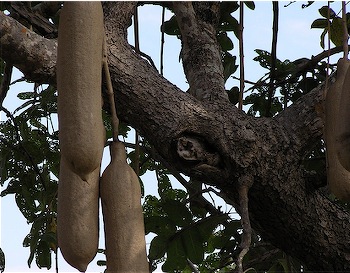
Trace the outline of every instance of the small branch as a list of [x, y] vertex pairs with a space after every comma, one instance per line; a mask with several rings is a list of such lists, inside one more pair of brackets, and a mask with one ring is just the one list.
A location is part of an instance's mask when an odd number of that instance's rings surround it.
[[194, 264], [187, 258], [187, 262], [190, 267], [191, 268], [193, 273], [200, 273], [200, 272]]
[[137, 51], [135, 47], [136, 46], [130, 45], [131, 48], [136, 52], [142, 57], [146, 59], [150, 64], [151, 66], [157, 70], [157, 68], [155, 64], [154, 63], [154, 62], [150, 56], [143, 52], [139, 50], [138, 53]]
[[327, 91], [328, 78], [329, 74], [330, 56], [330, 49], [331, 41], [330, 37], [331, 33], [330, 18], [330, 1], [327, 1], [328, 8], [327, 11], [327, 31], [328, 29], [327, 42], [328, 46], [327, 51], [327, 63], [326, 80], [325, 79], [326, 88], [325, 88]]
[[103, 69], [106, 80], [108, 97], [109, 97], [111, 115], [112, 117], [112, 129], [113, 141], [118, 141], [119, 121], [118, 117], [117, 116], [116, 108], [114, 95], [112, 83], [108, 66], [107, 51], [106, 39], [104, 37], [103, 47], [103, 51], [104, 55], [103, 60]]
[[[13, 17], [28, 27], [32, 28], [38, 33], [43, 36], [47, 38], [57, 38], [57, 27], [41, 14], [38, 12], [33, 12], [32, 7], [26, 3], [20, 2], [11, 2], [11, 17]], [[58, 11], [61, 6], [57, 1], [55, 9]]]
[[344, 1], [342, 1], [342, 16], [343, 34], [343, 45], [344, 55], [344, 59], [348, 59], [348, 32], [347, 23], [346, 6], [346, 2]]
[[[312, 57], [309, 61], [307, 61], [298, 67], [298, 68], [290, 78], [280, 81], [275, 84], [275, 86], [279, 86], [287, 83], [298, 77], [303, 73], [308, 71], [309, 69], [314, 67], [317, 63], [326, 58], [328, 58], [328, 55], [333, 55], [343, 51], [343, 46], [338, 46], [333, 48], [325, 50], [317, 55]], [[348, 50], [349, 48], [350, 46], [348, 46]]]
[[241, 250], [237, 258], [237, 263], [238, 273], [243, 273], [243, 266], [242, 262], [244, 257], [249, 250], [251, 242], [251, 237], [252, 231], [249, 217], [248, 202], [248, 195], [249, 189], [253, 182], [253, 178], [249, 176], [244, 176], [239, 179], [239, 185], [238, 190], [240, 206], [241, 220], [243, 229], [242, 238], [240, 246]]
[[[275, 255], [282, 251], [276, 248], [265, 252], [261, 255], [248, 261], [247, 266], [248, 267], [255, 267], [255, 266], [263, 263], [267, 261], [272, 259]], [[268, 246], [270, 246], [269, 244]]]
[[272, 2], [273, 6], [273, 35], [272, 40], [271, 59], [270, 82], [268, 92], [268, 98], [266, 111], [265, 115], [268, 117], [272, 116], [271, 110], [274, 91], [275, 91], [275, 84], [274, 86], [276, 75], [276, 66], [277, 56], [276, 58], [277, 52], [277, 44], [278, 24], [279, 10], [278, 5], [278, 1], [274, 1]]
[[44, 17], [47, 18], [51, 18], [49, 17], [55, 16], [61, 7], [62, 6], [62, 2], [56, 1], [43, 1], [45, 2], [40, 2], [36, 5], [32, 7], [33, 12], [38, 13]]
[[165, 13], [165, 7], [163, 7], [162, 12], [162, 17], [161, 34], [161, 43], [160, 60], [160, 74], [163, 75], [163, 65], [164, 59], [163, 61], [164, 55], [164, 48], [165, 36], [164, 29]]
[[[139, 171], [140, 165], [139, 167], [140, 161], [140, 138], [137, 129], [135, 129], [135, 155], [134, 166], [134, 170], [137, 176], [139, 176]], [[139, 42], [139, 28], [138, 23], [139, 25], [138, 18], [138, 8], [139, 7], [135, 6], [134, 17], [134, 27], [135, 47], [137, 53], [141, 52], [140, 51]]]
[[243, 104], [243, 95], [245, 86], [244, 81], [245, 76], [244, 75], [244, 59], [243, 40], [243, 36], [244, 24], [243, 26], [244, 18], [244, 5], [242, 1], [240, 4], [240, 14], [239, 33], [239, 46], [240, 66], [240, 83], [239, 102], [238, 107], [241, 111], [242, 110]]

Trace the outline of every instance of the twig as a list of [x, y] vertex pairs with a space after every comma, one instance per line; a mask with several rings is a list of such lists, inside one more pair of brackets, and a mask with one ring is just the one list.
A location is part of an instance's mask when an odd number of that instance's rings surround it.
[[103, 69], [106, 79], [108, 98], [109, 96], [111, 114], [112, 118], [112, 131], [113, 141], [118, 141], [118, 134], [119, 120], [117, 116], [113, 90], [112, 83], [109, 70], [107, 56], [107, 52], [106, 37], [104, 37], [103, 48], [104, 57], [103, 58]]
[[136, 46], [130, 45], [131, 48], [140, 55], [140, 56], [145, 58], [150, 64], [150, 65], [158, 71], [158, 70], [151, 57], [145, 53], [139, 50], [138, 53], [137, 51], [135, 47]]
[[326, 72], [325, 89], [325, 93], [328, 89], [329, 71], [330, 63], [330, 1], [327, 1], [328, 5], [327, 16], [327, 32], [328, 30], [327, 41], [328, 47], [326, 52], [327, 54], [327, 61]]
[[252, 231], [250, 223], [248, 205], [248, 195], [249, 189], [253, 182], [253, 178], [249, 176], [244, 176], [239, 179], [238, 192], [240, 205], [241, 221], [243, 229], [242, 237], [240, 247], [241, 250], [237, 258], [237, 267], [238, 273], [243, 273], [243, 259], [246, 254], [249, 250], [251, 242], [251, 237]]
[[243, 95], [245, 86], [244, 77], [244, 61], [243, 34], [244, 24], [243, 26], [244, 16], [244, 4], [242, 1], [240, 4], [240, 13], [239, 32], [239, 47], [240, 67], [240, 87], [239, 98], [238, 107], [241, 111], [242, 110], [243, 104]]
[[193, 273], [200, 273], [200, 272], [194, 264], [187, 258], [187, 262], [189, 266], [192, 270]]
[[272, 116], [271, 109], [272, 105], [272, 101], [275, 88], [274, 84], [275, 84], [276, 73], [277, 49], [277, 44], [278, 24], [279, 10], [278, 5], [278, 1], [274, 1], [272, 2], [273, 6], [273, 35], [272, 40], [271, 59], [270, 82], [268, 92], [268, 98], [266, 112], [266, 116]]
[[165, 13], [165, 7], [163, 7], [162, 12], [162, 16], [161, 39], [161, 44], [160, 61], [160, 74], [163, 75], [163, 65], [164, 59], [163, 61], [164, 55], [164, 48], [165, 36], [164, 29]]
[[[139, 176], [139, 171], [140, 165], [139, 167], [140, 155], [140, 139], [138, 131], [135, 128], [135, 155], [134, 166], [134, 170], [137, 176]], [[134, 27], [135, 47], [137, 53], [141, 52], [140, 51], [139, 42], [139, 37], [138, 18], [138, 10], [137, 6], [135, 6], [134, 19]]]
[[56, 269], [55, 267], [56, 273], [60, 272], [59, 271], [58, 256], [58, 254], [57, 250], [56, 248], [55, 255], [55, 265]]
[[343, 32], [343, 45], [344, 55], [344, 59], [348, 59], [348, 31], [347, 24], [346, 7], [346, 2], [344, 1], [342, 1], [342, 18]]

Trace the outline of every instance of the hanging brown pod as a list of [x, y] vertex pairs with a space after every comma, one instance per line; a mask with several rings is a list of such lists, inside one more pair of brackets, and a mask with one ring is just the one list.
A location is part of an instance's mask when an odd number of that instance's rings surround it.
[[[348, 171], [350, 171], [350, 70], [349, 67], [346, 71], [343, 85], [341, 89], [339, 111], [337, 122], [337, 128], [336, 132], [337, 136], [337, 152], [339, 160], [343, 167]], [[350, 63], [348, 59], [346, 63]]]
[[331, 192], [338, 198], [344, 200], [350, 200], [350, 172], [344, 166], [339, 159], [339, 152], [342, 145], [340, 139], [342, 133], [339, 133], [339, 128], [345, 123], [341, 113], [341, 107], [350, 107], [343, 104], [341, 95], [345, 83], [346, 84], [350, 81], [348, 72], [350, 65], [350, 61], [342, 58], [337, 62], [337, 70], [336, 81], [332, 84], [327, 92], [326, 101], [326, 110], [325, 133], [326, 146], [327, 166], [327, 179]]
[[58, 114], [59, 128], [59, 136], [61, 157], [58, 190], [58, 204], [57, 227], [58, 245], [66, 261], [74, 267], [81, 271], [85, 271], [89, 262], [95, 257], [98, 246], [98, 212], [100, 167], [105, 140], [105, 131], [102, 119], [102, 107], [101, 90], [104, 30], [102, 6], [100, 2], [64, 2], [60, 17], [59, 27], [57, 65]]
[[103, 123], [101, 110], [102, 106], [101, 86], [102, 78], [103, 45], [104, 35], [103, 12], [101, 2], [73, 2], [65, 2], [60, 16], [58, 42], [57, 69], [58, 111], [60, 148], [62, 154], [66, 159], [71, 169], [76, 173], [85, 181], [86, 176], [100, 166], [105, 142], [105, 131]]
[[98, 203], [99, 193], [99, 188], [100, 168], [98, 168], [90, 174], [86, 181], [84, 181], [70, 169], [65, 159], [61, 157], [58, 189], [57, 228], [58, 245], [65, 260], [72, 266], [84, 273], [88, 265], [94, 258], [98, 250], [99, 230], [99, 207]]
[[103, 172], [100, 183], [100, 191], [104, 223], [107, 266], [107, 272], [130, 273], [149, 273], [149, 268], [146, 253], [145, 235], [143, 213], [141, 205], [141, 192], [139, 180], [132, 168], [126, 163], [126, 154], [124, 144], [120, 142], [113, 142], [110, 146], [111, 162]]

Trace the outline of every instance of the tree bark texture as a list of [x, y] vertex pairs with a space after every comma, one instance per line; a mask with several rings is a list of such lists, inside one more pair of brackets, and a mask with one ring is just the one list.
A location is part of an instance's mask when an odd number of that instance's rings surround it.
[[[323, 112], [324, 96], [324, 86], [319, 86], [274, 118], [255, 118], [248, 116], [230, 103], [224, 93], [221, 62], [218, 56], [219, 49], [214, 41], [212, 29], [215, 25], [216, 5], [210, 6], [214, 19], [205, 21], [202, 17], [193, 15], [204, 7], [188, 3], [175, 3], [174, 8], [183, 35], [182, 39], [184, 50], [184, 67], [192, 92], [183, 92], [164, 78], [145, 60], [138, 55], [126, 41], [126, 30], [130, 24], [135, 2], [105, 2], [104, 8], [109, 64], [119, 118], [130, 124], [142, 133], [164, 159], [178, 170], [202, 182], [215, 186], [235, 204], [239, 204], [237, 190], [239, 178], [248, 175], [252, 177], [254, 182], [249, 191], [249, 210], [252, 227], [260, 233], [264, 238], [290, 255], [301, 260], [310, 270], [339, 272], [350, 269], [350, 229], [349, 214], [329, 200], [312, 180], [301, 164], [310, 148], [322, 138], [324, 122]], [[11, 18], [0, 12], [0, 30], [1, 58], [19, 68], [29, 80], [51, 83], [55, 83], [56, 41], [46, 39], [30, 31]], [[196, 40], [197, 24], [206, 27], [206, 35], [201, 36], [202, 41]], [[204, 79], [206, 84], [197, 84]], [[204, 60], [202, 65], [198, 60]]]

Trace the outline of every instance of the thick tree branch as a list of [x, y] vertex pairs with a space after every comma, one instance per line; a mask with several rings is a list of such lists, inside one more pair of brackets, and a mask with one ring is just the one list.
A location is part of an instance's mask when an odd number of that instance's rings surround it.
[[[35, 30], [42, 35], [47, 38], [57, 38], [57, 29], [54, 24], [51, 23], [48, 19], [43, 16], [44, 14], [57, 12], [60, 9], [61, 5], [59, 2], [48, 2], [51, 4], [38, 4], [38, 9], [33, 8], [25, 2], [11, 2], [11, 12], [10, 16], [14, 18], [26, 26], [30, 26], [30, 28]], [[39, 13], [42, 11], [43, 15]]]
[[201, 2], [200, 4], [192, 2], [179, 2], [177, 1], [172, 3], [181, 32], [182, 46], [182, 58], [185, 73], [190, 86], [190, 93], [200, 100], [213, 101], [217, 100], [228, 99], [225, 90], [224, 85], [223, 68], [221, 60], [221, 50], [216, 38], [216, 31], [215, 27], [217, 23], [217, 15], [220, 9], [218, 2]]
[[287, 108], [274, 119], [283, 125], [291, 140], [297, 147], [296, 149], [302, 158], [310, 149], [314, 148], [315, 143], [322, 137], [324, 124], [324, 102], [325, 96], [324, 85], [322, 84], [309, 93], [305, 95], [291, 106]]
[[0, 57], [4, 59], [7, 62], [18, 68], [25, 76], [29, 80], [39, 83], [55, 83], [55, 68], [57, 52], [57, 44], [55, 40], [48, 40], [31, 31], [12, 18], [0, 11], [0, 42], [1, 46], [0, 53]]
[[[204, 105], [182, 92], [162, 78], [147, 63], [140, 61], [138, 56], [129, 50], [126, 42], [112, 33], [113, 27], [109, 22], [109, 18], [116, 18], [117, 7], [112, 4], [105, 5], [107, 30], [111, 35], [109, 40], [111, 52], [114, 58], [110, 65], [114, 77], [115, 89], [120, 90], [118, 94], [120, 109], [126, 118], [142, 132], [157, 148], [159, 153], [178, 169], [205, 182], [214, 184], [233, 199], [238, 200], [236, 179], [245, 173], [251, 174], [255, 178], [249, 196], [250, 215], [253, 225], [262, 235], [294, 257], [298, 257], [314, 270], [342, 270], [350, 264], [346, 254], [349, 250], [349, 246], [343, 242], [350, 235], [347, 227], [344, 234], [344, 225], [349, 226], [348, 214], [340, 210], [307, 183], [300, 165], [300, 156], [310, 142], [319, 139], [322, 133], [322, 120], [315, 109], [322, 106], [322, 88], [316, 89], [293, 106], [289, 108], [289, 114], [298, 112], [297, 119], [287, 118], [288, 112], [275, 119], [254, 119], [246, 116], [233, 107], [221, 102], [222, 112], [208, 104]], [[194, 164], [181, 160], [175, 152], [173, 144], [184, 135], [192, 137], [194, 133], [218, 151], [223, 164], [218, 168], [198, 162]], [[329, 246], [329, 239], [325, 239], [324, 233], [331, 239], [333, 248]], [[314, 251], [319, 255], [310, 255], [309, 251]], [[325, 222], [319, 224], [320, 219]], [[322, 261], [319, 260], [320, 252]], [[136, 65], [125, 65], [132, 63]], [[314, 223], [309, 225], [304, 223]]]
[[[183, 92], [159, 75], [156, 70], [131, 49], [126, 40], [126, 32], [135, 4], [131, 2], [105, 2], [104, 6], [109, 63], [119, 117], [127, 121], [140, 131], [156, 148], [159, 154], [178, 170], [185, 173], [198, 180], [215, 186], [238, 204], [237, 183], [239, 177], [249, 174], [255, 180], [249, 192], [249, 207], [252, 226], [266, 239], [292, 256], [300, 259], [312, 270], [335, 271], [350, 270], [350, 247], [348, 243], [350, 236], [349, 214], [333, 204], [309, 183], [300, 165], [301, 160], [306, 148], [312, 143], [320, 140], [322, 133], [322, 125], [323, 87], [315, 89], [275, 118], [264, 118], [258, 119], [247, 116], [225, 100], [218, 101], [220, 108], [210, 103], [203, 103], [189, 94]], [[23, 71], [28, 79], [54, 82], [55, 72], [56, 44], [30, 33], [25, 43], [18, 33], [23, 27], [0, 13], [0, 43], [5, 44], [6, 50], [1, 52], [1, 58], [12, 63]], [[191, 143], [199, 143], [195, 150], [189, 145], [183, 146], [190, 151], [203, 151], [197, 161], [181, 158], [177, 152], [177, 143], [185, 138]], [[211, 165], [206, 154], [218, 154], [219, 162]], [[41, 41], [41, 45], [30, 41]], [[13, 52], [22, 57], [17, 58]]]

